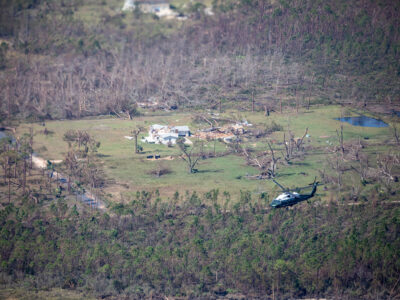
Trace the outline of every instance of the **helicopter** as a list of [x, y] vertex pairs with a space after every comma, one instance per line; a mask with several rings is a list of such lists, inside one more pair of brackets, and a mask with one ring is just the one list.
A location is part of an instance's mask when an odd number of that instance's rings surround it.
[[[283, 191], [283, 192], [270, 203], [270, 206], [274, 208], [288, 207], [309, 199], [314, 196], [315, 193], [319, 184], [320, 183], [316, 181], [316, 177], [314, 181], [314, 182], [308, 186], [304, 187], [297, 188], [292, 190], [290, 190], [284, 187], [276, 181], [273, 178], [273, 182], [279, 186]], [[309, 186], [312, 186], [312, 190], [310, 194], [299, 194], [298, 192], [303, 189], [307, 188], [311, 187]]]

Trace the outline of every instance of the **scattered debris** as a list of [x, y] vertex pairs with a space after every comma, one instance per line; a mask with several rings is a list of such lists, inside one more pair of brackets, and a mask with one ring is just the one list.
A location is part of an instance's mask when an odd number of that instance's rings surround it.
[[252, 175], [246, 174], [245, 177], [246, 179], [253, 180], [261, 180], [270, 179], [271, 177], [271, 175], [267, 173], [261, 173], [263, 174]]
[[161, 157], [161, 155], [149, 155], [145, 158], [150, 161], [167, 160], [172, 160], [175, 158], [171, 156]]
[[209, 139], [222, 139], [228, 143], [232, 142], [236, 135], [242, 135], [247, 132], [245, 128], [246, 127], [254, 126], [245, 120], [241, 122], [232, 123], [224, 126], [207, 128], [199, 131], [194, 135], [195, 137], [206, 140]]

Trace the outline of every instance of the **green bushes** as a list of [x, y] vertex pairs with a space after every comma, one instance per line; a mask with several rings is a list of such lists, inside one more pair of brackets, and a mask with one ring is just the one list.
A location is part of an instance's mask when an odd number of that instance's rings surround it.
[[[262, 295], [273, 293], [281, 298], [323, 295], [328, 296], [387, 297], [393, 288], [397, 294], [400, 288], [395, 286], [400, 267], [398, 251], [400, 244], [400, 209], [379, 207], [368, 204], [356, 207], [330, 205], [326, 207], [298, 206], [292, 210], [274, 210], [263, 212], [253, 208], [253, 202], [244, 191], [234, 210], [224, 213], [217, 207], [201, 205], [202, 198], [196, 194], [188, 195], [186, 202], [181, 206], [158, 204], [157, 206], [140, 204], [143, 198], [149, 204], [154, 202], [152, 194], [139, 193], [138, 200], [126, 205], [115, 205], [113, 210], [119, 214], [102, 215], [81, 210], [79, 216], [71, 212], [76, 211], [73, 205], [66, 210], [63, 201], [56, 202], [52, 207], [17, 207], [9, 205], [1, 210], [0, 227], [0, 272], [12, 276], [17, 283], [31, 285], [34, 281], [37, 288], [61, 287], [68, 289], [88, 290], [96, 296], [115, 295], [128, 295], [132, 297], [148, 294], [196, 296], [237, 291], [246, 295]], [[205, 197], [216, 202], [220, 196], [217, 190], [206, 193]], [[376, 289], [382, 292], [375, 294]]]

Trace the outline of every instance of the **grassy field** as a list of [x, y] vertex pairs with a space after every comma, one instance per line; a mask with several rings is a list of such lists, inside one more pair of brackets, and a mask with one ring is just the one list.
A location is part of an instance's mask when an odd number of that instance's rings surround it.
[[[207, 124], [195, 123], [191, 113], [160, 113], [159, 115], [143, 116], [130, 120], [108, 118], [45, 122], [45, 126], [37, 124], [23, 124], [17, 129], [20, 135], [33, 125], [35, 136], [34, 148], [43, 158], [63, 160], [69, 147], [63, 139], [64, 133], [70, 129], [85, 130], [101, 143], [98, 155], [103, 164], [107, 177], [117, 181], [107, 188], [106, 192], [120, 198], [121, 194], [127, 196], [133, 195], [138, 191], [144, 190], [153, 191], [158, 190], [162, 195], [170, 197], [177, 191], [182, 195], [188, 190], [203, 193], [213, 189], [228, 191], [233, 195], [239, 195], [241, 190], [251, 191], [255, 197], [263, 191], [271, 192], [274, 196], [278, 191], [273, 182], [245, 179], [246, 174], [252, 175], [259, 174], [259, 170], [247, 165], [243, 157], [233, 154], [222, 157], [201, 160], [197, 168], [199, 172], [195, 174], [188, 174], [186, 165], [179, 157], [180, 152], [177, 146], [169, 148], [163, 145], [155, 145], [140, 143], [144, 150], [139, 154], [134, 154], [134, 143], [123, 136], [129, 136], [133, 127], [140, 125], [146, 129], [140, 136], [146, 136], [150, 124], [188, 125], [193, 133], [200, 128], [208, 127]], [[281, 183], [289, 187], [309, 184], [325, 165], [327, 155], [326, 148], [331, 145], [338, 145], [337, 131], [342, 123], [333, 119], [345, 115], [353, 115], [357, 113], [345, 110], [337, 106], [327, 106], [297, 113], [293, 112], [275, 113], [266, 118], [261, 112], [251, 113], [243, 113], [240, 117], [246, 119], [258, 129], [268, 125], [273, 121], [282, 126], [285, 130], [276, 132], [265, 138], [245, 140], [244, 145], [260, 150], [267, 150], [266, 140], [271, 141], [279, 157], [283, 148], [283, 132], [290, 129], [297, 137], [301, 137], [308, 126], [310, 136], [305, 143], [313, 148], [302, 160], [289, 165], [279, 165], [278, 178]], [[369, 145], [366, 151], [373, 153], [386, 151], [388, 146], [381, 146], [392, 139], [390, 127], [376, 128], [358, 127], [343, 123], [344, 141], [361, 139]], [[172, 172], [157, 178], [149, 173], [161, 164]], [[158, 154], [162, 157], [173, 156], [172, 160], [148, 161], [145, 156]], [[216, 152], [226, 151], [228, 146], [221, 142], [216, 142]], [[215, 142], [204, 142], [204, 149], [212, 151]], [[227, 112], [220, 116], [232, 118], [233, 112]], [[42, 134], [45, 127], [52, 133], [47, 135]], [[324, 192], [319, 195], [324, 197]]]

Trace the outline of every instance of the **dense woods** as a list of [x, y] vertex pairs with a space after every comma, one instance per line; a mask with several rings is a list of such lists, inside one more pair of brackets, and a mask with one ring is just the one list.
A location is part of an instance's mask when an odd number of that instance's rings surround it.
[[[268, 196], [264, 195], [254, 203], [244, 192], [240, 202], [232, 206], [217, 205], [218, 196], [228, 201], [230, 195], [213, 190], [200, 197], [195, 193], [186, 195], [182, 205], [160, 201], [157, 195], [142, 192], [128, 205], [115, 204], [111, 214], [91, 213], [74, 205], [69, 205], [63, 200], [39, 206], [27, 203], [20, 205], [10, 204], [1, 211], [1, 282], [11, 284], [16, 281], [24, 281], [26, 287], [41, 289], [57, 286], [67, 289], [88, 290], [100, 297], [142, 297], [146, 295], [197, 296], [215, 297], [228, 294], [241, 294], [250, 297], [274, 295], [277, 299], [321, 295], [343, 299], [350, 298], [378, 299], [398, 297], [399, 293], [398, 276], [400, 269], [398, 250], [400, 246], [400, 209], [395, 207], [370, 204], [358, 206], [308, 206], [303, 209], [263, 211], [263, 205]], [[214, 205], [206, 206], [200, 204], [206, 200], [215, 201]]]
[[135, 111], [135, 103], [150, 101], [167, 106], [192, 107], [204, 107], [233, 104], [242, 109], [250, 109], [249, 102], [254, 98], [252, 107], [258, 109], [279, 105], [305, 105], [311, 103], [343, 102], [366, 106], [372, 104], [397, 102], [399, 93], [400, 59], [400, 4], [396, 1], [293, 1], [276, 1], [214, 1], [215, 16], [208, 16], [198, 13], [182, 24], [160, 20], [145, 21], [146, 16], [127, 13], [103, 15], [101, 24], [87, 24], [75, 15], [84, 2], [80, 1], [1, 1], [1, 45], [0, 58], [3, 95], [1, 105], [3, 118], [22, 117], [34, 119], [71, 118], [100, 114], [115, 114]]
[[[399, 128], [394, 115], [400, 99], [400, 2], [387, 0], [293, 0], [213, 0], [211, 15], [204, 12], [204, 4], [195, 2], [179, 11], [189, 16], [186, 21], [166, 20], [136, 11], [123, 13], [120, 9], [103, 10], [96, 18], [86, 12], [88, 3], [106, 7], [115, 0], [94, 1], [88, 0], [0, 0], [0, 130], [13, 130], [14, 138], [0, 139], [0, 293], [4, 288], [39, 290], [61, 288], [100, 298], [125, 299], [180, 297], [213, 299], [220, 297], [289, 299], [308, 297], [323, 297], [341, 299], [395, 299], [400, 297], [400, 210], [397, 199], [399, 192]], [[214, 169], [210, 167], [220, 155], [243, 161], [239, 166], [243, 171], [232, 184], [254, 180], [296, 176], [310, 177], [309, 170], [325, 185], [311, 203], [301, 203], [293, 209], [270, 209], [268, 205], [277, 192], [240, 190], [236, 195], [215, 188], [203, 194], [192, 190], [169, 197], [134, 185], [135, 196], [129, 181], [119, 182], [120, 202], [102, 189], [116, 182], [105, 173], [121, 167], [126, 177], [132, 175], [130, 168], [159, 180], [177, 172], [166, 160], [146, 169], [145, 155], [161, 157], [156, 148], [143, 149], [138, 142], [150, 123], [143, 119], [135, 124], [135, 117], [162, 110], [193, 113], [179, 118], [212, 130], [224, 123], [243, 122], [241, 111], [256, 113], [264, 121], [246, 128], [246, 137], [234, 132], [231, 144], [214, 138], [213, 148], [203, 148], [211, 139], [195, 141], [190, 147], [179, 140], [176, 146], [179, 151], [173, 162], [185, 164], [185, 175], [196, 179], [201, 164], [203, 174], [223, 174], [222, 163]], [[310, 128], [319, 124], [302, 124], [297, 128], [291, 125], [295, 115], [310, 113], [310, 106], [341, 103], [340, 114], [348, 116], [361, 111], [390, 112], [390, 134], [345, 132], [342, 126], [317, 135]], [[35, 136], [44, 139], [52, 134], [47, 120], [93, 118], [107, 120], [102, 114], [130, 121], [125, 133], [125, 124], [76, 126], [64, 131], [60, 140], [68, 146], [60, 166], [50, 161], [41, 170], [33, 168]], [[98, 153], [100, 146], [128, 145], [127, 137], [133, 139], [128, 155], [103, 160], [111, 154]], [[105, 207], [98, 211], [78, 200], [87, 189], [104, 197]], [[266, 118], [272, 113], [283, 116], [290, 111], [294, 114], [279, 123]], [[12, 128], [20, 122], [27, 122], [28, 133]], [[258, 174], [246, 174], [244, 168], [255, 167]], [[224, 121], [224, 109], [234, 116]], [[306, 160], [317, 153], [320, 157], [314, 161]], [[270, 137], [280, 131], [283, 138]]]

